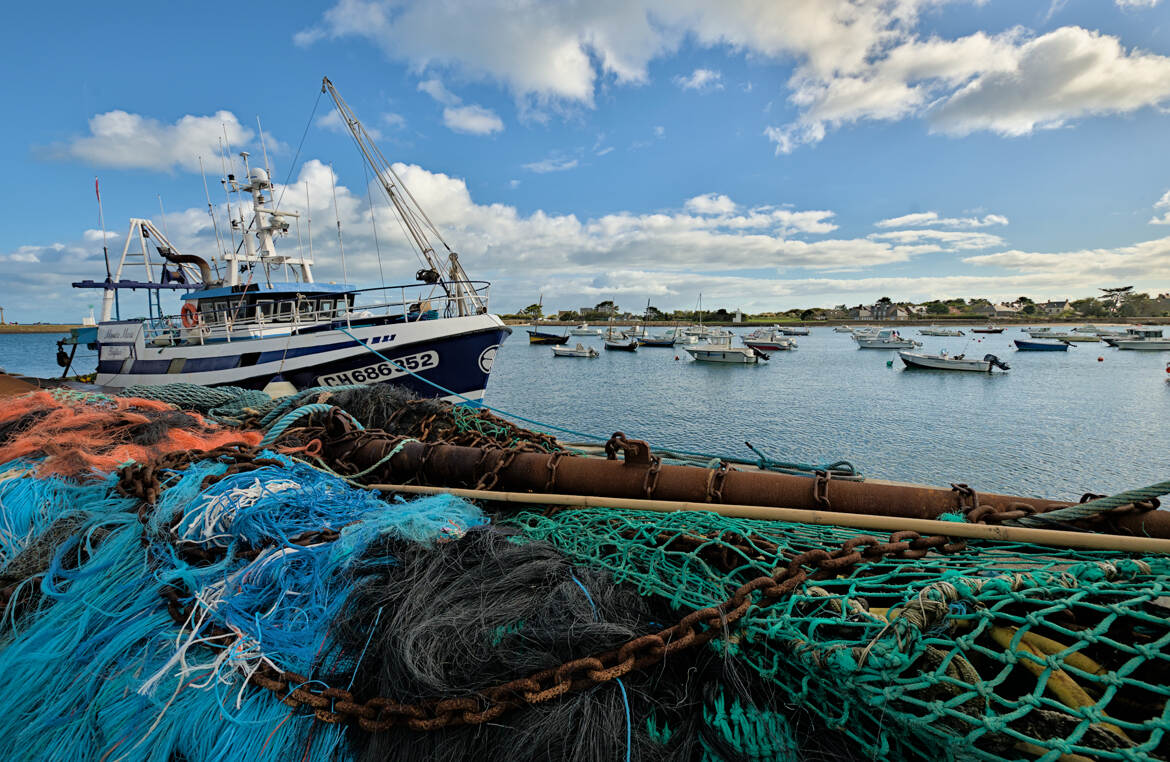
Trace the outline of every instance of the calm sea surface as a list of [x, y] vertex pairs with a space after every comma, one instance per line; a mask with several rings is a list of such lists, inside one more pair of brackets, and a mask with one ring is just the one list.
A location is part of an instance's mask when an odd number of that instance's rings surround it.
[[[772, 361], [749, 366], [694, 363], [681, 349], [643, 348], [635, 353], [602, 352], [598, 359], [554, 358], [548, 346], [529, 345], [523, 328], [517, 328], [496, 357], [486, 399], [488, 405], [556, 425], [606, 437], [616, 429], [656, 445], [750, 458], [745, 439], [780, 459], [816, 463], [846, 458], [868, 476], [936, 485], [965, 481], [978, 490], [1072, 499], [1087, 491], [1112, 492], [1165, 480], [1170, 474], [1170, 387], [1165, 370], [1170, 352], [1119, 351], [1102, 344], [1080, 344], [1066, 352], [1016, 352], [1011, 339], [1026, 336], [1015, 328], [983, 338], [921, 337], [926, 352], [945, 349], [978, 357], [991, 352], [1011, 365], [1011, 372], [993, 375], [904, 369], [894, 350], [858, 350], [850, 336], [821, 327], [797, 339], [797, 351], [771, 353]], [[56, 335], [0, 335], [0, 368], [41, 376], [60, 373], [54, 361]], [[76, 364], [79, 371], [93, 370], [94, 358], [85, 356]], [[573, 337], [600, 348], [601, 338]]]

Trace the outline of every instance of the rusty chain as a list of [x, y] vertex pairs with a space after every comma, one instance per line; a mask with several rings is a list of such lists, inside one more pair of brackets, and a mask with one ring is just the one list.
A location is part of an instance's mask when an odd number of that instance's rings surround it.
[[[741, 620], [752, 607], [765, 605], [785, 597], [806, 581], [836, 577], [856, 566], [889, 557], [917, 560], [931, 551], [947, 554], [960, 552], [966, 545], [943, 536], [922, 537], [913, 531], [894, 532], [885, 543], [872, 535], [857, 535], [832, 552], [820, 548], [801, 553], [770, 573], [743, 584], [723, 603], [690, 612], [671, 627], [635, 638], [615, 649], [579, 659], [461, 697], [404, 704], [385, 697], [374, 697], [361, 702], [349, 691], [317, 685], [317, 680], [264, 663], [248, 677], [251, 682], [276, 694], [287, 706], [311, 709], [318, 720], [328, 723], [353, 722], [368, 732], [382, 732], [399, 726], [427, 732], [452, 726], [484, 724], [523, 704], [536, 704], [614, 680], [660, 662], [670, 656], [706, 643]], [[185, 623], [190, 610], [182, 608], [178, 589], [168, 586], [163, 593], [173, 619]], [[761, 601], [757, 603], [754, 596], [758, 591]]]

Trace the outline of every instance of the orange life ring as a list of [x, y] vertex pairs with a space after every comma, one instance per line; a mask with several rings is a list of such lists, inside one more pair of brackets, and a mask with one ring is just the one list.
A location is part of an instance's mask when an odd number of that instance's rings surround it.
[[183, 326], [187, 328], [193, 328], [199, 325], [200, 318], [195, 305], [190, 302], [186, 302], [181, 310], [181, 321]]

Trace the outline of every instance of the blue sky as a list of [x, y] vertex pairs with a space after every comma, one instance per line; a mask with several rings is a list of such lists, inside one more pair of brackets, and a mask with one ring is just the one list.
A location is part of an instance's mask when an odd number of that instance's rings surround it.
[[197, 165], [203, 158], [220, 226], [224, 225], [218, 136], [227, 131], [235, 149], [261, 154], [255, 117], [262, 119], [276, 181], [291, 180], [283, 203], [311, 213], [319, 280], [340, 280], [328, 166], [334, 165], [351, 281], [379, 283], [374, 226], [388, 283], [408, 282], [417, 266], [382, 198], [367, 193], [368, 174], [319, 93], [320, 76], [328, 75], [367, 125], [474, 277], [493, 280], [493, 308], [510, 312], [543, 296], [546, 307], [575, 307], [613, 298], [624, 306], [690, 307], [702, 291], [705, 304], [756, 311], [865, 301], [963, 296], [1062, 298], [1093, 294], [1098, 286], [1135, 285], [1141, 290], [1170, 292], [1170, 5], [1167, 0], [801, 1], [598, 0], [594, 3], [342, 0], [334, 4], [233, 7], [228, 14], [175, 4], [25, 4], [12, 8], [0, 36], [9, 117], [0, 122], [6, 176], [0, 244], [0, 305], [12, 320], [76, 320], [98, 296], [68, 288], [71, 280], [104, 276], [92, 178], [100, 175], [111, 246], [119, 250], [129, 216], [152, 217], [184, 252], [213, 254], [216, 246]]

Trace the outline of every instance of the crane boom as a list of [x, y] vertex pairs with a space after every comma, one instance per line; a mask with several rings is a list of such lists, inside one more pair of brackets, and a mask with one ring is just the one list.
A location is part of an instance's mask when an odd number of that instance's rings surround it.
[[[321, 90], [329, 95], [362, 156], [377, 177], [380, 185], [401, 219], [408, 237], [436, 278], [447, 278], [442, 284], [461, 315], [485, 313], [487, 308], [459, 261], [458, 254], [451, 249], [435, 226], [377, 146], [354, 112], [344, 100], [329, 79], [324, 77]], [[441, 261], [435, 245], [441, 246], [447, 261]]]

